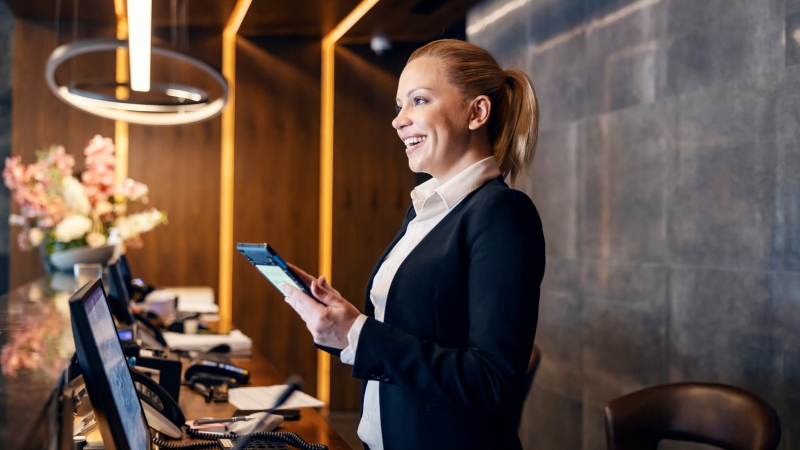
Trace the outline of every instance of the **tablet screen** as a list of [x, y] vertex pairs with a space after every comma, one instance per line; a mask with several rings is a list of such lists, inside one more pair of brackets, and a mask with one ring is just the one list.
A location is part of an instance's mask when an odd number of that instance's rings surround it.
[[279, 289], [285, 297], [289, 294], [280, 288], [283, 283], [294, 287], [302, 291], [304, 290], [278, 266], [268, 265], [255, 265], [258, 269], [275, 287]]

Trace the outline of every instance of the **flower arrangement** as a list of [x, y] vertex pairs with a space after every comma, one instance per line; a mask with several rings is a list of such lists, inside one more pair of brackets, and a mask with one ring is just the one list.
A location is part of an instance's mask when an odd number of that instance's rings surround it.
[[80, 180], [73, 175], [74, 157], [66, 153], [64, 146], [52, 146], [46, 150], [37, 152], [37, 161], [29, 165], [22, 164], [20, 156], [6, 158], [5, 167], [2, 174], [5, 185], [11, 190], [14, 198], [20, 208], [19, 215], [11, 214], [10, 223], [21, 228], [17, 238], [20, 248], [27, 250], [44, 245], [46, 254], [84, 246], [97, 247], [107, 245], [114, 229], [118, 237], [130, 247], [137, 248], [142, 246], [141, 234], [167, 222], [166, 214], [155, 209], [128, 215], [128, 204], [148, 204], [148, 186], [128, 178], [120, 187], [115, 182], [115, 170], [117, 162], [113, 140], [97, 135], [89, 141], [84, 151], [86, 168], [80, 175]]

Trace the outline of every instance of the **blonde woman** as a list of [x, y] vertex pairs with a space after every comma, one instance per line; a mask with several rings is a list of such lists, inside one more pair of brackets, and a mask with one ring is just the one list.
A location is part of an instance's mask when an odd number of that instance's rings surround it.
[[535, 152], [538, 130], [538, 109], [534, 89], [525, 74], [517, 70], [502, 70], [487, 51], [463, 41], [441, 39], [413, 52], [400, 78], [396, 100], [397, 116], [392, 123], [405, 147], [410, 169], [434, 177], [411, 191], [412, 204], [398, 234], [377, 263], [368, 283], [364, 314], [347, 301], [321, 277], [317, 279], [297, 269], [321, 304], [289, 286], [287, 301], [307, 324], [317, 345], [353, 367], [353, 376], [363, 380], [362, 417], [357, 433], [368, 449], [521, 449], [514, 416], [536, 331], [540, 285], [545, 268], [545, 247], [539, 215], [529, 197], [508, 187], [503, 178], [513, 181]]

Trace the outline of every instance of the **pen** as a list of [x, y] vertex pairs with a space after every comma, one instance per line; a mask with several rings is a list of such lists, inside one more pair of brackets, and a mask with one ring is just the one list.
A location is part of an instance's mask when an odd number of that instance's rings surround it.
[[241, 421], [247, 421], [251, 420], [255, 418], [254, 416], [248, 416], [236, 416], [227, 418], [215, 419], [199, 419], [194, 421], [194, 425], [200, 425], [220, 423], [229, 423]]

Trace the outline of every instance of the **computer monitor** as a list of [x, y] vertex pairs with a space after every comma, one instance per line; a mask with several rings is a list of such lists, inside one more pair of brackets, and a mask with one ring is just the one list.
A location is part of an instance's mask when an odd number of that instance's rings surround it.
[[86, 285], [76, 292], [70, 300], [71, 319], [78, 363], [83, 374], [87, 389], [106, 450], [146, 450], [150, 448], [150, 432], [118, 337], [116, 328], [110, 312], [101, 281], [97, 280]]
[[116, 264], [120, 267], [121, 274], [126, 286], [130, 292], [130, 288], [132, 280], [132, 276], [130, 266], [128, 262], [125, 253], [119, 256]]
[[119, 262], [108, 265], [109, 291], [110, 289], [108, 302], [113, 316], [122, 324], [131, 325], [135, 322], [135, 318], [131, 310], [130, 303], [130, 298], [127, 286], [124, 281], [123, 276]]

